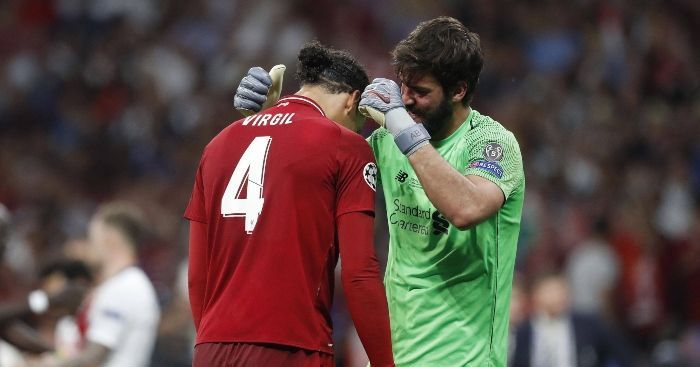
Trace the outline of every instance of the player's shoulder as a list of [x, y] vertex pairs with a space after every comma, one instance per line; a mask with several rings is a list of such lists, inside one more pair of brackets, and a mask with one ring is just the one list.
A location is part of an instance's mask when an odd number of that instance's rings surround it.
[[367, 141], [371, 144], [378, 144], [382, 142], [387, 140], [388, 137], [392, 138], [388, 140], [391, 140], [393, 143], [393, 138], [386, 128], [380, 127], [373, 131], [367, 139]]
[[139, 268], [135, 266], [124, 269], [107, 280], [97, 288], [96, 293], [97, 303], [102, 304], [106, 306], [119, 308], [121, 307], [128, 308], [137, 304], [144, 307], [150, 307], [153, 303], [157, 303], [157, 297], [153, 285], [147, 275]]
[[207, 144], [204, 148], [204, 152], [205, 154], [209, 151], [218, 147], [228, 145], [227, 137], [235, 134], [234, 130], [240, 126], [244, 119], [243, 118], [238, 120], [231, 122], [214, 136]]
[[358, 133], [339, 125], [338, 124], [339, 132], [339, 136], [338, 145], [340, 153], [344, 155], [357, 155], [363, 157], [372, 156], [372, 151], [368, 143], [363, 136]]
[[351, 142], [355, 144], [360, 143], [367, 145], [365, 139], [360, 134], [345, 127], [339, 124], [335, 123], [333, 124], [338, 128], [339, 138], [345, 141]]
[[510, 131], [506, 128], [499, 122], [494, 119], [490, 116], [483, 114], [476, 110], [473, 110], [471, 119], [470, 123], [473, 127], [474, 130], [478, 130], [491, 131], [497, 133], [505, 133]]
[[134, 266], [125, 269], [116, 274], [111, 278], [106, 281], [103, 285], [105, 290], [116, 293], [129, 292], [149, 293], [153, 288], [152, 284], [149, 278], [140, 268]]
[[464, 137], [468, 140], [485, 141], [497, 141], [501, 143], [510, 145], [514, 147], [518, 147], [518, 143], [514, 134], [499, 122], [487, 115], [482, 114], [473, 109], [471, 121], [469, 122], [472, 128], [467, 130]]
[[375, 129], [367, 139], [368, 144], [378, 160], [382, 157], [388, 156], [400, 151], [396, 147], [393, 136], [389, 132], [388, 130], [382, 127], [378, 127], [380, 128]]

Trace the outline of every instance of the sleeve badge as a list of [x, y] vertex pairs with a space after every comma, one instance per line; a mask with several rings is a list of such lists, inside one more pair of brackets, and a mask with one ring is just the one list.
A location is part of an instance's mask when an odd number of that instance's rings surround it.
[[483, 155], [486, 160], [490, 162], [497, 162], [503, 160], [503, 149], [501, 145], [495, 142], [491, 142], [486, 145], [483, 150]]
[[378, 172], [377, 167], [375, 163], [370, 162], [365, 165], [363, 169], [363, 176], [365, 181], [372, 190], [376, 191], [377, 173]]

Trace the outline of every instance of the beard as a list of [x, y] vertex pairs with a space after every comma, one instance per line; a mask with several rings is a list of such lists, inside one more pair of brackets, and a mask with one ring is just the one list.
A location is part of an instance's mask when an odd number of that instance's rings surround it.
[[428, 133], [435, 137], [440, 132], [446, 127], [453, 113], [453, 107], [447, 98], [443, 98], [439, 105], [432, 109], [428, 110], [420, 110], [415, 108], [415, 105], [408, 108], [409, 112], [416, 122], [422, 122]]

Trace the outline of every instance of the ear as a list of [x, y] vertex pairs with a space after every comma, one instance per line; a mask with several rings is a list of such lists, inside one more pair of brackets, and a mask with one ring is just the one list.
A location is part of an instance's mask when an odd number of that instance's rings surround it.
[[350, 114], [355, 108], [357, 104], [359, 101], [361, 93], [359, 90], [355, 90], [349, 94], [344, 107], [344, 111], [346, 114]]
[[467, 92], [468, 88], [467, 83], [463, 81], [460, 81], [456, 86], [452, 95], [451, 100], [453, 102], [461, 102], [465, 96]]

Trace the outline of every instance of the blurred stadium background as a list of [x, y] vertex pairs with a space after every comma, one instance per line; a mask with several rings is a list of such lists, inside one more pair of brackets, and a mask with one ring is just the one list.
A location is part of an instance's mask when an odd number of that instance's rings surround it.
[[[421, 21], [440, 15], [452, 15], [480, 34], [487, 59], [472, 106], [511, 128], [520, 142], [525, 162], [527, 193], [517, 264], [519, 297], [515, 298], [514, 326], [528, 313], [528, 286], [541, 272], [560, 272], [569, 280], [573, 309], [597, 313], [634, 346], [641, 366], [700, 366], [700, 116], [700, 2], [693, 0], [452, 1], [300, 0], [2, 0], [0, 10], [0, 200], [14, 215], [11, 239], [0, 268], [0, 301], [20, 296], [35, 285], [37, 272], [45, 260], [59, 255], [80, 257], [86, 224], [96, 205], [106, 200], [123, 199], [137, 203], [151, 218], [152, 238], [141, 253], [143, 266], [156, 285], [164, 313], [152, 366], [189, 366], [191, 330], [183, 278], [187, 251], [187, 223], [182, 218], [201, 151], [210, 138], [240, 115], [232, 108], [233, 91], [250, 65], [288, 64], [285, 93], [296, 91], [293, 76], [296, 54], [302, 44], [311, 39], [351, 51], [374, 76], [393, 76], [388, 51]], [[338, 367], [361, 365], [363, 357], [338, 291], [335, 314]], [[382, 212], [378, 216], [377, 247], [385, 259], [387, 236]]]

